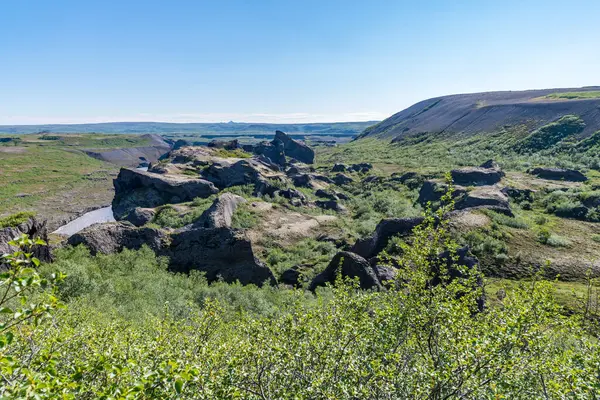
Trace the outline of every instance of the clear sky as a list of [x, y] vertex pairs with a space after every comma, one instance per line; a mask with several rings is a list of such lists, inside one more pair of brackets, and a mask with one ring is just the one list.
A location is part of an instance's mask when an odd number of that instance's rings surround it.
[[70, 123], [124, 121], [211, 122], [215, 121], [280, 122], [340, 121], [382, 119], [418, 101], [440, 95], [479, 91], [600, 85], [600, 0], [407, 1], [351, 0], [238, 0], [185, 1], [119, 0], [0, 0], [0, 124]]

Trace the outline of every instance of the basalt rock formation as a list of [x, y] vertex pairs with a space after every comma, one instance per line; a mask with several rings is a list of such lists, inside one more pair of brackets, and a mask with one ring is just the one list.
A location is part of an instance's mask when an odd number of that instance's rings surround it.
[[206, 180], [182, 175], [163, 175], [137, 170], [122, 168], [118, 176], [114, 181], [115, 195], [112, 204], [113, 211], [116, 219], [122, 219], [130, 212], [139, 207], [150, 208], [169, 203], [178, 203], [192, 200], [197, 197], [205, 198], [218, 192], [214, 184]]

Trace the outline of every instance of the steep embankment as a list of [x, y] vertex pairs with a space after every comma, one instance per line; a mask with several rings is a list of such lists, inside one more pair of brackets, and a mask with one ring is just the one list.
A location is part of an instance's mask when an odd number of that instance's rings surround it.
[[161, 156], [170, 150], [171, 146], [158, 135], [143, 135], [142, 138], [149, 142], [147, 146], [111, 149], [107, 150], [86, 150], [86, 154], [94, 158], [122, 166], [130, 167], [134, 167], [152, 162], [156, 162]]
[[527, 130], [532, 130], [557, 120], [564, 115], [578, 115], [585, 123], [585, 129], [580, 133], [581, 137], [589, 136], [600, 129], [600, 87], [586, 87], [578, 89], [554, 89], [519, 91], [492, 92], [443, 96], [422, 101], [365, 130], [359, 137], [373, 137], [399, 140], [399, 139], [421, 133], [475, 134], [486, 132], [495, 132], [504, 128], [524, 126]]

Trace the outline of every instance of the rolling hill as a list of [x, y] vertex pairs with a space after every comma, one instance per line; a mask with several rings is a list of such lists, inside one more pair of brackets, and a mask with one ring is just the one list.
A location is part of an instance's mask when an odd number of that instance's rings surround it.
[[600, 87], [594, 87], [516, 91], [491, 92], [443, 96], [422, 101], [406, 109], [367, 129], [361, 134], [360, 138], [371, 137], [391, 139], [398, 141], [404, 138], [426, 133], [471, 135], [475, 134], [520, 128], [531, 131], [553, 122], [566, 115], [576, 115], [584, 121], [586, 127], [579, 133], [579, 137], [587, 137], [600, 129]]

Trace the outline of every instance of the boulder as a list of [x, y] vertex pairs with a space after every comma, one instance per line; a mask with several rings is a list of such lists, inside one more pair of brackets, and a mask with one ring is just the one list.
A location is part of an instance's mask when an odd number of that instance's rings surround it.
[[387, 286], [395, 281], [398, 271], [394, 268], [389, 266], [381, 265], [376, 265], [372, 267], [378, 279], [383, 285]]
[[193, 146], [193, 143], [186, 140], [180, 139], [177, 140], [177, 142], [176, 140], [172, 146], [172, 150], [177, 150], [183, 147]]
[[370, 258], [374, 257], [385, 248], [392, 237], [399, 236], [406, 236], [411, 234], [414, 228], [422, 223], [424, 219], [423, 217], [413, 217], [411, 218], [403, 218], [383, 219], [377, 226], [372, 236], [357, 240], [357, 241], [352, 248], [351, 251], [365, 258]]
[[301, 205], [308, 204], [308, 198], [301, 192], [297, 190], [292, 188], [287, 188], [289, 189], [285, 189], [277, 191], [276, 194], [280, 196], [289, 200], [297, 200], [294, 205]]
[[331, 170], [333, 172], [346, 172], [348, 168], [345, 164], [335, 163]]
[[500, 190], [496, 187], [483, 187], [467, 192], [455, 203], [455, 209], [460, 210], [477, 207], [489, 208], [507, 215], [512, 216], [512, 211], [511, 211], [508, 197]]
[[559, 208], [554, 211], [554, 214], [560, 217], [565, 218], [569, 218], [581, 220], [586, 220], [587, 215], [589, 211], [589, 209], [583, 205], [579, 205], [571, 208]]
[[99, 253], [106, 254], [118, 253], [124, 249], [130, 249], [135, 250], [140, 249], [143, 245], [147, 245], [158, 254], [162, 254], [165, 248], [167, 241], [167, 236], [162, 230], [158, 229], [144, 227], [139, 228], [123, 223], [106, 223], [102, 224], [95, 224], [69, 237], [67, 244], [75, 246], [82, 244], [89, 248], [91, 254], [95, 255]]
[[481, 168], [490, 169], [495, 169], [500, 170], [500, 168], [499, 164], [492, 159], [490, 159], [480, 165], [479, 167]]
[[154, 217], [156, 213], [154, 209], [150, 208], [145, 208], [137, 207], [132, 211], [127, 214], [125, 220], [131, 222], [134, 226], [139, 227], [145, 225], [151, 221]]
[[[48, 243], [48, 233], [45, 220], [39, 220], [36, 218], [32, 217], [17, 226], [0, 228], [0, 255], [5, 254], [12, 253], [18, 250], [17, 248], [7, 243], [24, 234], [28, 235], [32, 239], [41, 239]], [[52, 254], [49, 246], [34, 245], [30, 252], [34, 255], [33, 256], [44, 262], [52, 261]]]
[[368, 163], [359, 163], [357, 164], [352, 164], [349, 168], [348, 166], [348, 170], [356, 172], [365, 173], [369, 172], [373, 167], [372, 164]]
[[530, 189], [522, 189], [508, 186], [501, 189], [502, 193], [517, 202], [527, 201], [532, 203], [534, 200], [535, 191]]
[[264, 155], [260, 155], [256, 157], [256, 160], [264, 165], [270, 169], [274, 171], [279, 172], [281, 171], [281, 167], [279, 165], [275, 163], [269, 158]]
[[218, 192], [214, 184], [206, 180], [181, 176], [160, 175], [140, 170], [122, 168], [117, 178], [113, 180], [115, 191], [115, 196], [112, 203], [113, 212], [117, 221], [123, 218], [137, 207], [153, 208], [163, 204], [190, 201], [197, 197], [205, 198]]
[[494, 169], [475, 167], [470, 167], [468, 168], [456, 169], [451, 171], [452, 179], [455, 184], [467, 186], [472, 186], [493, 185], [499, 182], [505, 174], [498, 169]]
[[215, 139], [213, 140], [207, 144], [207, 147], [217, 148], [222, 149], [229, 150], [233, 150], [241, 148], [240, 144], [238, 139], [235, 139], [227, 141], [219, 140]]
[[224, 193], [219, 196], [207, 210], [205, 210], [198, 220], [193, 223], [194, 227], [214, 228], [231, 227], [232, 222], [232, 218], [239, 204], [245, 203], [247, 201], [243, 197], [230, 193]]
[[333, 192], [327, 190], [321, 189], [320, 189], [316, 191], [315, 194], [317, 197], [324, 198], [330, 200], [339, 200], [339, 197]]
[[192, 270], [197, 270], [205, 273], [209, 282], [222, 279], [226, 282], [233, 282], [238, 281], [243, 284], [254, 284], [260, 286], [266, 282], [272, 285], [276, 284], [276, 280], [269, 268], [262, 263], [255, 257], [250, 240], [246, 233], [240, 230], [235, 230], [227, 228], [202, 228], [182, 231], [171, 235], [171, 243], [168, 253], [170, 261], [170, 268], [174, 271], [187, 273]]
[[275, 134], [274, 143], [278, 141], [282, 143], [285, 155], [293, 158], [301, 162], [308, 164], [313, 164], [315, 155], [314, 150], [313, 150], [305, 144], [299, 141], [293, 139], [289, 136], [283, 132], [278, 130]]
[[[424, 181], [419, 193], [418, 201], [421, 205], [425, 205], [429, 202], [433, 202], [440, 201], [441, 199], [446, 193], [448, 189], [448, 185], [434, 181], [430, 180]], [[467, 190], [463, 188], [454, 186], [453, 197], [455, 199], [463, 195]]]
[[296, 287], [300, 287], [301, 283], [300, 279], [302, 275], [298, 266], [293, 267], [288, 269], [284, 271], [281, 275], [280, 282], [284, 284], [290, 285]]
[[529, 173], [543, 179], [550, 180], [557, 180], [577, 182], [583, 182], [589, 180], [584, 174], [579, 171], [570, 169], [552, 168], [540, 168], [542, 167], [528, 170], [528, 174]]
[[315, 206], [322, 208], [326, 210], [332, 210], [338, 212], [344, 213], [348, 210], [336, 200], [319, 200], [315, 202]]
[[400, 175], [392, 175], [390, 181], [395, 182], [399, 182], [405, 185], [411, 189], [415, 189], [423, 184], [424, 180], [425, 180], [423, 176], [415, 172], [407, 172]]
[[341, 185], [345, 185], [353, 182], [353, 179], [344, 174], [340, 173], [337, 173], [333, 179], [332, 179], [335, 184], [341, 186]]
[[294, 185], [300, 187], [306, 187], [310, 188], [313, 186], [312, 183], [312, 176], [308, 174], [300, 174], [292, 176], [291, 177]]
[[332, 184], [334, 183], [333, 180], [328, 177], [324, 175], [318, 174], [311, 174], [311, 178], [328, 184]]
[[249, 160], [243, 159], [232, 164], [225, 162], [214, 162], [202, 171], [202, 175], [204, 179], [213, 183], [218, 189], [224, 189], [232, 186], [252, 184], [255, 184], [263, 179], [263, 177], [260, 171], [254, 163]]
[[367, 260], [357, 254], [350, 252], [342, 251], [335, 255], [326, 269], [312, 280], [308, 290], [315, 291], [318, 286], [324, 286], [328, 283], [334, 284], [339, 272], [342, 277], [354, 278], [358, 276], [361, 289], [382, 289], [381, 283], [377, 277], [375, 272]]
[[264, 141], [255, 145], [253, 149], [253, 153], [259, 155], [263, 155], [269, 158], [273, 163], [283, 166], [286, 164], [286, 160], [285, 156], [283, 143], [279, 141], [275, 141], [271, 142]]

